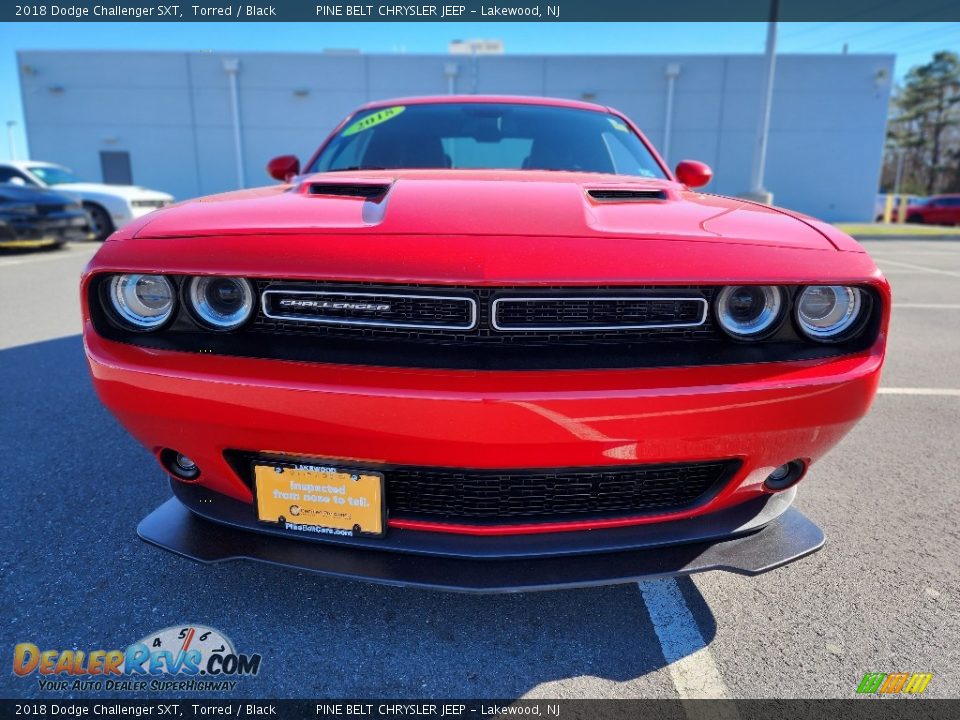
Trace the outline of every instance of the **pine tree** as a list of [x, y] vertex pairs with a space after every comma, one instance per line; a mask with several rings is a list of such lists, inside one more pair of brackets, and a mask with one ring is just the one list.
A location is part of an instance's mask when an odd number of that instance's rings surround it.
[[906, 75], [904, 85], [898, 89], [892, 102], [896, 116], [891, 119], [888, 129], [888, 148], [895, 159], [897, 153], [904, 153], [904, 188], [924, 189], [930, 195], [951, 186], [960, 171], [957, 165], [960, 160], [960, 56], [952, 51], [938, 51], [930, 62], [913, 67]]

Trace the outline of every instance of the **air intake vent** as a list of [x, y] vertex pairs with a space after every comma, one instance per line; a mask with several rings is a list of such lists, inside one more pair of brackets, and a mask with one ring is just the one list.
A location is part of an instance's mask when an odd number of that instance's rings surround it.
[[390, 184], [340, 183], [312, 183], [309, 188], [309, 195], [330, 196], [355, 197], [373, 199], [384, 196], [390, 188]]
[[587, 192], [594, 199], [605, 202], [635, 202], [665, 200], [667, 199], [667, 193], [662, 190], [638, 190], [616, 189], [592, 189]]

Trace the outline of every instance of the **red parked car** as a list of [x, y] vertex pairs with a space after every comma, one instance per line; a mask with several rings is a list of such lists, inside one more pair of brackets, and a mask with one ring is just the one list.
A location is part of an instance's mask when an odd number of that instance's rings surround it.
[[910, 204], [907, 209], [906, 222], [946, 226], [955, 225], [960, 225], [960, 194], [945, 194], [928, 197]]
[[85, 346], [98, 396], [170, 475], [174, 497], [141, 522], [139, 533], [149, 542], [203, 562], [243, 558], [389, 583], [479, 591], [523, 590], [617, 582], [713, 569], [758, 574], [818, 550], [824, 535], [791, 504], [802, 476], [866, 414], [880, 378], [890, 309], [889, 285], [859, 244], [831, 226], [789, 211], [698, 192], [712, 175], [704, 164], [685, 160], [672, 173], [629, 118], [604, 106], [540, 98], [449, 96], [368, 104], [342, 122], [304, 165], [285, 155], [267, 167], [284, 184], [204, 198], [157, 211], [112, 235], [82, 277]]

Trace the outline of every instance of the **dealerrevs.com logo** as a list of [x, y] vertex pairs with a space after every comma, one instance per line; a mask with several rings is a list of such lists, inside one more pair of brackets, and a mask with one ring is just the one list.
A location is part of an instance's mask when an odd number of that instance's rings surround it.
[[229, 639], [218, 630], [200, 625], [169, 626], [128, 646], [125, 650], [113, 649], [68, 650], [44, 649], [33, 643], [19, 643], [14, 647], [13, 672], [20, 677], [38, 676], [39, 689], [49, 691], [106, 691], [110, 692], [177, 691], [232, 691], [240, 678], [259, 674], [261, 655], [238, 653]]

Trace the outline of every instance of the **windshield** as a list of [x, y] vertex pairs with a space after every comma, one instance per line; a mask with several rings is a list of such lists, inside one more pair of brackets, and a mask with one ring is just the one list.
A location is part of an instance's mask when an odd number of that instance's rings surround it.
[[307, 172], [317, 172], [360, 169], [401, 169], [424, 168], [564, 170], [662, 178], [666, 176], [642, 141], [619, 117], [605, 112], [562, 107], [501, 103], [439, 103], [379, 108], [356, 114], [327, 145]]
[[55, 166], [30, 166], [28, 170], [46, 184], [51, 185], [70, 183], [80, 183], [84, 182], [71, 171], [66, 168]]

